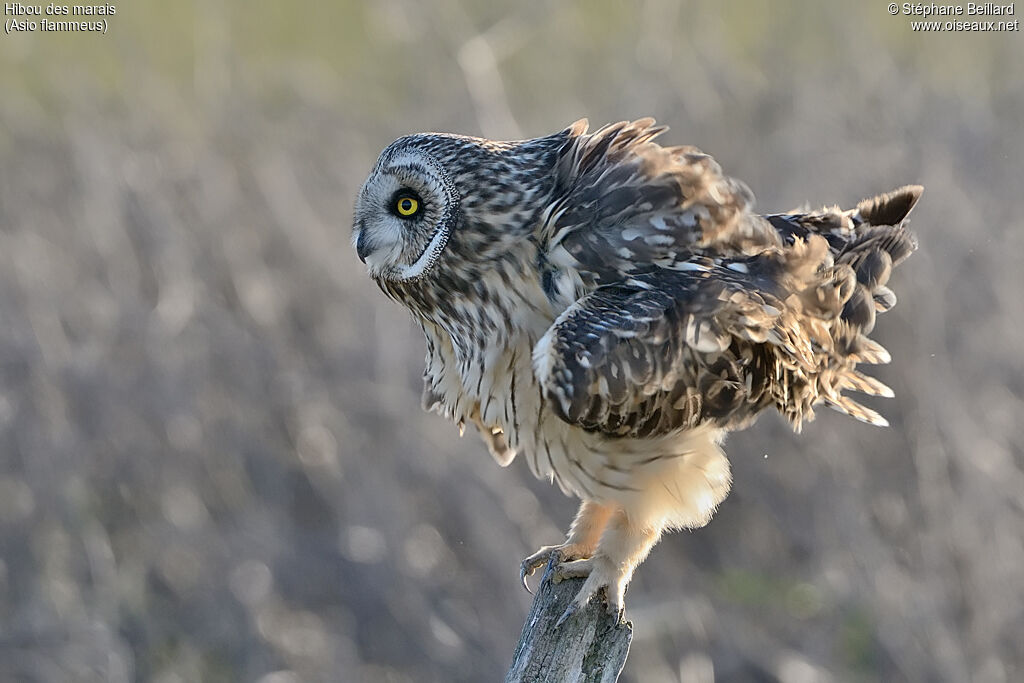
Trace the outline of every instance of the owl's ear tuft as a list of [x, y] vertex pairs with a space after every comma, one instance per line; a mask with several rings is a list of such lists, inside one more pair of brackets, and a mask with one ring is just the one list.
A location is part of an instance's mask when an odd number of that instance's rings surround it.
[[572, 137], [577, 137], [585, 134], [589, 128], [589, 120], [586, 118], [581, 118], [573, 123], [568, 127], [563, 131], [567, 133]]

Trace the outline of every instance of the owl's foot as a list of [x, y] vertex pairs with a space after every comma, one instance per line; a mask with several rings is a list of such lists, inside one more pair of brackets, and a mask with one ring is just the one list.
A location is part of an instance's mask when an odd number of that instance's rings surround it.
[[612, 513], [612, 507], [592, 501], [583, 501], [572, 524], [566, 541], [560, 545], [546, 546], [522, 561], [520, 575], [525, 589], [532, 593], [527, 582], [527, 577], [532, 575], [536, 569], [543, 566], [553, 559], [556, 565], [590, 557], [594, 554], [602, 532], [605, 528]]
[[532, 594], [532, 591], [528, 585], [527, 578], [533, 575], [536, 570], [554, 559], [556, 578], [560, 567], [567, 563], [571, 563], [590, 556], [596, 548], [580, 543], [572, 543], [568, 542], [557, 545], [543, 547], [522, 561], [520, 571], [520, 577], [526, 590]]
[[621, 621], [624, 610], [624, 593], [632, 575], [632, 567], [625, 567], [615, 564], [607, 557], [599, 553], [591, 558], [562, 563], [555, 568], [554, 581], [570, 578], [587, 578], [582, 587], [555, 625], [560, 626], [575, 613], [586, 606], [595, 595], [603, 589], [606, 597], [606, 605], [609, 613], [615, 616], [617, 621]]
[[616, 511], [604, 530], [597, 549], [588, 559], [561, 563], [556, 569], [556, 573], [560, 578], [585, 577], [584, 584], [557, 623], [562, 624], [576, 612], [585, 607], [597, 593], [604, 591], [608, 610], [618, 621], [622, 619], [625, 591], [635, 569], [643, 560], [660, 537], [662, 525], [633, 521], [625, 510], [621, 509]]

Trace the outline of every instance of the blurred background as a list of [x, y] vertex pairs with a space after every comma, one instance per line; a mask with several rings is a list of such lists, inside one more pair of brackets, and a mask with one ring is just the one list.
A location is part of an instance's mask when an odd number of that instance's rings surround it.
[[753, 188], [761, 211], [856, 201], [910, 182], [927, 186], [913, 219], [922, 247], [893, 277], [901, 303], [875, 330], [896, 360], [878, 373], [898, 398], [873, 402], [893, 427], [874, 429], [826, 410], [797, 437], [773, 414], [727, 443], [736, 478], [733, 492], [707, 529], [667, 537], [638, 572], [626, 601], [636, 634], [622, 681], [978, 681], [998, 683], [1024, 680], [1024, 218], [1024, 44], [1020, 33], [914, 33], [906, 16], [889, 16], [884, 3], [636, 1], [477, 3], [470, 0], [264, 3], [135, 1], [118, 5], [107, 34], [0, 34], [0, 681], [259, 681], [492, 681], [506, 671], [530, 601], [516, 576], [521, 557], [562, 537], [576, 503], [529, 475], [523, 462], [501, 471], [480, 442], [419, 407], [424, 343], [405, 313], [375, 290], [349, 244], [352, 199], [380, 150], [400, 134], [434, 129], [510, 139], [548, 134], [585, 115], [593, 125], [651, 114], [672, 128], [662, 141], [700, 146]]

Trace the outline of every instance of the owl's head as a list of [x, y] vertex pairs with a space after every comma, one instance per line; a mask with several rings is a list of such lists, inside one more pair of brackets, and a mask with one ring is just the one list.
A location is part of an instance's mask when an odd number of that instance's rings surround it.
[[383, 282], [409, 282], [425, 276], [441, 261], [456, 252], [465, 260], [484, 260], [506, 240], [519, 240], [529, 227], [529, 221], [541, 199], [553, 184], [553, 167], [560, 150], [574, 130], [567, 129], [554, 135], [525, 141], [503, 142], [457, 135], [431, 133], [407, 136], [396, 140], [383, 151], [356, 199], [352, 242], [371, 276]]
[[460, 216], [460, 196], [450, 175], [440, 159], [421, 144], [416, 144], [421, 136], [412, 136], [398, 140], [383, 151], [375, 167], [361, 189], [356, 201], [354, 225], [352, 240], [361, 261], [365, 263], [371, 276], [390, 281], [406, 281], [420, 278], [431, 269], [445, 248]]

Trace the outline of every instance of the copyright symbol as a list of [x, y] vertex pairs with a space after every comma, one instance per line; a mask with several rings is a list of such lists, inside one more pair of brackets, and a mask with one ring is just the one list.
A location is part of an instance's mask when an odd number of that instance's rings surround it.
[[899, 11], [899, 7], [897, 3], [893, 2], [888, 5], [888, 11], [890, 15], [897, 15]]

